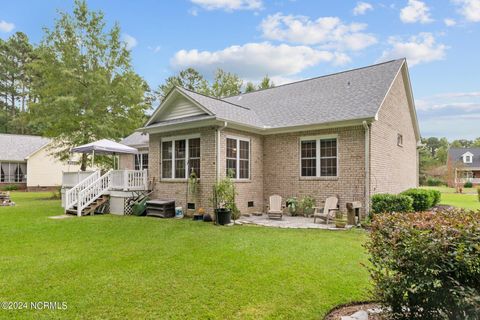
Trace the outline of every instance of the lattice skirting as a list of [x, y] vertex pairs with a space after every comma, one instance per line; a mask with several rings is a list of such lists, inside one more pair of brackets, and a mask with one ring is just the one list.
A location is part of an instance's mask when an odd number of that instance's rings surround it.
[[129, 197], [131, 198], [124, 198], [124, 214], [127, 215], [131, 215], [133, 214], [133, 210], [131, 205], [129, 205], [129, 204], [133, 198]]

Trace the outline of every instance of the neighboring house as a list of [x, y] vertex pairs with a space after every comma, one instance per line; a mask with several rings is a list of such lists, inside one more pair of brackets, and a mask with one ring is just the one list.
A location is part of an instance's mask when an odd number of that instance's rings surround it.
[[9, 134], [0, 134], [0, 187], [7, 185], [16, 185], [21, 189], [35, 190], [53, 188], [61, 185], [62, 181], [62, 172], [70, 170], [75, 171], [79, 169], [79, 164], [71, 164], [61, 162], [50, 154], [49, 146], [51, 142], [50, 139], [38, 136]]
[[135, 155], [123, 154], [119, 156], [119, 167], [123, 169], [138, 170], [148, 170], [148, 158], [149, 138], [148, 134], [143, 134], [139, 132], [134, 132], [134, 133], [120, 141], [120, 143], [138, 149], [139, 153]]
[[447, 167], [454, 171], [454, 180], [455, 184], [459, 183], [463, 184], [469, 182], [476, 185], [480, 185], [480, 148], [450, 148], [448, 152], [448, 163]]
[[[345, 202], [361, 201], [368, 211], [370, 195], [376, 193], [396, 193], [418, 185], [418, 161], [417, 144], [421, 141], [406, 61], [402, 59], [288, 84], [222, 99], [217, 99], [177, 87], [170, 92], [143, 128], [137, 130], [149, 134], [149, 179], [154, 182], [154, 197], [176, 200], [177, 205], [185, 206], [188, 197], [188, 207], [211, 209], [212, 188], [216, 181], [224, 177], [229, 169], [233, 170], [237, 192], [236, 203], [242, 213], [265, 211], [269, 195], [278, 194], [285, 200], [291, 196], [313, 196], [318, 204], [329, 196], [338, 195], [341, 210], [345, 210]], [[187, 178], [193, 169], [200, 180], [195, 196], [187, 195]]]

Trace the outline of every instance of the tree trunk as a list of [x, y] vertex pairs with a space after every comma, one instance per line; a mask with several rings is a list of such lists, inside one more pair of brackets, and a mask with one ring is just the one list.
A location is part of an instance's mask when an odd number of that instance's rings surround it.
[[83, 153], [82, 156], [81, 161], [81, 165], [80, 170], [82, 171], [86, 171], [88, 158], [87, 159], [87, 154]]

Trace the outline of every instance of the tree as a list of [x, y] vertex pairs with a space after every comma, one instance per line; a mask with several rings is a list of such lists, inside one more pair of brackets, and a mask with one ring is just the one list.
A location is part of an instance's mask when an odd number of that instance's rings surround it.
[[247, 82], [245, 89], [245, 91], [243, 92], [247, 93], [255, 91], [256, 89], [255, 85], [251, 82]]
[[27, 118], [28, 104], [31, 99], [30, 95], [31, 77], [29, 67], [33, 57], [33, 47], [30, 43], [28, 38], [23, 32], [17, 32], [6, 41], [0, 40], [0, 119], [1, 132], [22, 133], [26, 133], [28, 122], [23, 121]]
[[221, 69], [217, 69], [215, 76], [214, 81], [211, 87], [211, 95], [217, 98], [221, 98], [229, 96], [237, 95], [241, 93], [241, 89], [243, 82], [238, 75], [232, 73], [226, 72]]
[[472, 146], [473, 145], [473, 141], [465, 139], [463, 139], [453, 140], [450, 146], [454, 148], [467, 148]]
[[155, 93], [157, 98], [161, 103], [168, 93], [176, 86], [182, 87], [189, 90], [200, 93], [209, 95], [210, 91], [208, 82], [199, 72], [192, 68], [187, 68], [187, 69], [180, 71], [177, 75], [171, 76], [165, 80], [165, 83], [161, 84], [157, 89]]
[[[60, 13], [53, 29], [46, 29], [44, 38], [39, 48], [39, 58], [31, 65], [34, 71], [33, 92], [39, 100], [30, 107], [37, 124], [44, 135], [54, 139], [53, 153], [62, 160], [68, 159], [70, 147], [91, 142], [103, 138], [118, 139], [127, 135], [140, 126], [145, 119], [144, 112], [149, 106], [145, 97], [148, 87], [143, 79], [133, 72], [130, 62], [130, 53], [126, 48], [126, 44], [120, 41], [120, 29], [117, 23], [109, 32], [104, 31], [105, 27], [104, 16], [102, 12], [89, 11], [85, 1], [75, 0], [73, 15], [64, 12]], [[85, 171], [88, 161], [87, 156], [82, 156], [81, 169]]]
[[265, 75], [265, 76], [262, 80], [258, 87], [258, 89], [266, 89], [275, 87], [275, 85], [268, 76], [269, 75]]

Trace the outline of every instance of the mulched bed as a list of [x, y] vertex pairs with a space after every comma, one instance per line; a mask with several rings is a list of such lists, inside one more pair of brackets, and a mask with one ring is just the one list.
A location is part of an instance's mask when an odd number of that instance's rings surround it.
[[[375, 308], [380, 306], [376, 303], [368, 302], [359, 302], [355, 303], [341, 305], [336, 307], [332, 310], [325, 316], [324, 320], [339, 320], [343, 316], [349, 316], [360, 310], [365, 310]], [[368, 320], [385, 320], [386, 318], [380, 315], [376, 314], [370, 314]]]

